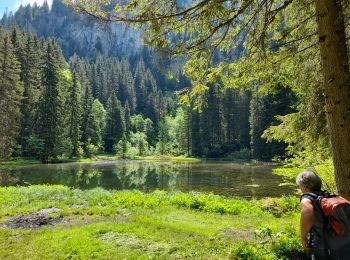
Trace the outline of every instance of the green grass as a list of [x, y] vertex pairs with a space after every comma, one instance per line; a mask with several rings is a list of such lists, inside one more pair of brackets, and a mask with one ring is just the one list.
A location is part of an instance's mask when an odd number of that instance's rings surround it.
[[2, 168], [7, 167], [5, 168], [12, 167], [25, 166], [27, 165], [40, 164], [40, 162], [39, 160], [35, 160], [19, 158], [15, 158], [7, 161], [0, 161], [0, 168]]
[[[112, 154], [99, 154], [91, 158], [62, 158], [56, 159], [49, 162], [54, 164], [61, 163], [71, 163], [75, 162], [86, 163], [94, 162], [100, 160], [110, 161], [114, 161], [120, 159], [116, 155]], [[178, 157], [164, 156], [149, 156], [145, 157], [138, 157], [134, 160], [157, 161], [161, 161], [182, 162], [187, 162], [194, 163], [201, 162], [201, 160], [197, 158]], [[14, 158], [7, 161], [0, 161], [0, 168], [7, 168], [25, 166], [36, 164], [41, 164], [40, 160], [36, 160], [21, 158]]]
[[324, 163], [312, 167], [308, 167], [304, 169], [303, 168], [283, 167], [275, 168], [273, 171], [274, 174], [279, 175], [285, 177], [287, 182], [295, 184], [295, 180], [298, 174], [302, 171], [306, 169], [313, 171], [319, 175], [322, 179], [323, 185], [323, 189], [326, 189], [333, 192], [336, 192], [336, 185], [334, 175], [334, 169], [333, 164], [331, 159], [329, 159], [324, 161]]
[[[158, 191], [148, 194], [136, 191], [119, 191], [114, 192], [98, 189], [84, 191], [61, 186], [41, 186], [0, 188], [0, 223], [8, 221], [14, 216], [25, 215], [37, 212], [41, 209], [53, 207], [61, 209], [49, 217], [59, 217], [61, 221], [51, 226], [35, 229], [9, 229], [0, 224], [0, 255], [0, 259], [107, 259], [134, 258], [147, 259], [203, 258], [218, 259], [228, 258], [243, 259], [277, 259], [300, 250], [297, 233], [298, 219], [298, 198], [288, 197], [249, 201], [237, 198], [228, 198], [211, 194], [168, 193], [163, 191]], [[285, 232], [278, 235], [281, 230]]]
[[188, 157], [184, 157], [178, 156], [180, 157], [170, 156], [148, 156], [142, 157], [140, 156], [135, 158], [136, 160], [140, 160], [157, 161], [165, 161], [180, 162], [184, 162], [197, 163], [202, 161], [201, 159], [197, 158]]
[[[98, 160], [117, 160], [117, 156], [110, 154], [100, 154], [90, 158], [85, 157], [63, 158], [61, 158], [55, 159], [49, 162], [54, 164], [59, 163], [69, 163], [74, 162], [87, 163], [94, 162]], [[40, 160], [29, 159], [23, 158], [13, 158], [7, 161], [0, 161], [0, 168], [4, 168], [26, 166], [36, 164], [41, 164]]]

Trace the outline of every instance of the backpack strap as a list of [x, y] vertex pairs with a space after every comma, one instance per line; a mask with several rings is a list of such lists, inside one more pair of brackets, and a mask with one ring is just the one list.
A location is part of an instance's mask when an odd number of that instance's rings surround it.
[[339, 195], [331, 193], [327, 191], [320, 191], [315, 193], [311, 192], [305, 193], [300, 196], [300, 201], [304, 198], [310, 199], [310, 200], [314, 202], [316, 199], [316, 202], [319, 198], [320, 197], [325, 197], [329, 198], [333, 197], [337, 197]]
[[310, 193], [305, 193], [300, 196], [300, 201], [305, 198], [309, 199], [310, 200], [314, 203], [314, 201], [318, 199], [319, 195], [318, 195], [314, 193], [308, 192]]
[[323, 197], [327, 197], [327, 198], [331, 197], [335, 197], [339, 195], [328, 193], [330, 192], [325, 191], [321, 191], [321, 192], [317, 194], [311, 192], [302, 194], [300, 198], [301, 201], [304, 198], [310, 199], [311, 200], [315, 210], [321, 214], [323, 221], [323, 232], [322, 236], [324, 243], [326, 247], [326, 254], [327, 252], [330, 256], [331, 254], [328, 243], [325, 236], [326, 236], [325, 230], [329, 224], [329, 218], [325, 215], [321, 206], [320, 199]]

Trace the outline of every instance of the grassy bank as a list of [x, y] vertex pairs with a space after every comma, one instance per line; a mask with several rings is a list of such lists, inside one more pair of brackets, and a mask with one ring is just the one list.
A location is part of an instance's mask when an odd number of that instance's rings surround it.
[[197, 158], [188, 157], [184, 157], [178, 156], [179, 157], [171, 156], [146, 156], [144, 157], [136, 157], [135, 160], [139, 160], [154, 161], [163, 161], [180, 162], [184, 162], [197, 163], [202, 161], [201, 159]]
[[16, 158], [6, 161], [0, 161], [0, 168], [5, 168], [13, 166], [23, 166], [36, 164], [40, 164], [41, 162], [39, 160], [35, 160], [20, 158]]
[[[71, 163], [73, 162], [88, 163], [100, 160], [110, 161], [119, 160], [120, 158], [113, 154], [99, 154], [95, 156], [90, 158], [59, 158], [48, 162], [53, 164], [62, 163]], [[161, 161], [182, 162], [188, 162], [192, 163], [201, 162], [201, 159], [195, 158], [182, 157], [162, 156], [148, 156], [144, 157], [138, 157], [129, 160]], [[26, 166], [36, 164], [41, 164], [41, 161], [32, 159], [20, 158], [12, 158], [11, 160], [5, 161], [0, 161], [0, 168], [6, 168], [13, 167]]]
[[283, 167], [275, 168], [273, 171], [274, 174], [282, 176], [289, 180], [290, 182], [295, 183], [295, 180], [298, 174], [305, 169], [313, 171], [319, 175], [322, 179], [323, 185], [323, 189], [326, 189], [333, 192], [336, 192], [336, 185], [334, 175], [334, 169], [333, 164], [331, 159], [327, 159], [329, 160], [326, 160], [321, 164], [316, 165], [312, 167], [299, 168], [293, 167]]
[[[43, 163], [39, 160], [22, 158], [13, 158], [13, 159], [6, 161], [0, 161], [0, 168], [7, 168], [25, 166], [37, 164], [41, 164]], [[95, 161], [100, 159], [98, 157], [95, 157], [91, 158], [66, 158], [58, 159], [51, 161], [48, 162], [52, 164], [63, 163], [67, 163], [76, 162], [87, 163]]]
[[[69, 189], [63, 186], [33, 186], [29, 187], [18, 187], [0, 188], [0, 259], [85, 259], [154, 258], [169, 259], [191, 257], [205, 258], [274, 259], [297, 254], [300, 250], [297, 233], [298, 219], [298, 198], [288, 198], [256, 200], [250, 201], [207, 194], [168, 193], [159, 191], [149, 194], [138, 192], [111, 192], [100, 189], [86, 191]], [[45, 215], [39, 226], [30, 228], [15, 228], [21, 220], [29, 221], [40, 215], [44, 208], [49, 210], [49, 214]]]

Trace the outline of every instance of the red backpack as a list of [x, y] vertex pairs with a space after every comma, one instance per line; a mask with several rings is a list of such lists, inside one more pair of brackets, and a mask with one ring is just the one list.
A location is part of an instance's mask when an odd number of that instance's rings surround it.
[[324, 230], [323, 237], [326, 244], [328, 248], [335, 251], [339, 249], [349, 242], [350, 242], [350, 202], [344, 198], [335, 194], [331, 194], [326, 192], [325, 194], [319, 195], [312, 193], [303, 194], [313, 198], [313, 203], [314, 207], [318, 207], [322, 210], [314, 212], [322, 212], [324, 223]]

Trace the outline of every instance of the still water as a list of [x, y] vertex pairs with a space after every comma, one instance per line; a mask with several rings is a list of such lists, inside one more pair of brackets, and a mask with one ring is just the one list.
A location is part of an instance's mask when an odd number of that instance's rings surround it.
[[75, 188], [86, 189], [91, 189], [96, 187], [100, 187], [111, 190], [140, 190], [148, 192], [158, 189], [162, 190], [187, 192], [191, 191], [202, 192], [210, 192], [227, 196], [256, 197], [290, 195], [295, 193], [295, 189], [294, 185], [286, 183], [288, 181], [272, 173], [273, 166], [269, 165], [247, 164], [220, 162], [185, 163], [157, 162], [137, 161], [100, 161], [92, 163], [74, 163], [47, 165], [35, 165], [23, 167], [18, 167], [7, 170], [0, 168], [0, 186], [26, 185], [41, 184], [60, 184]]

